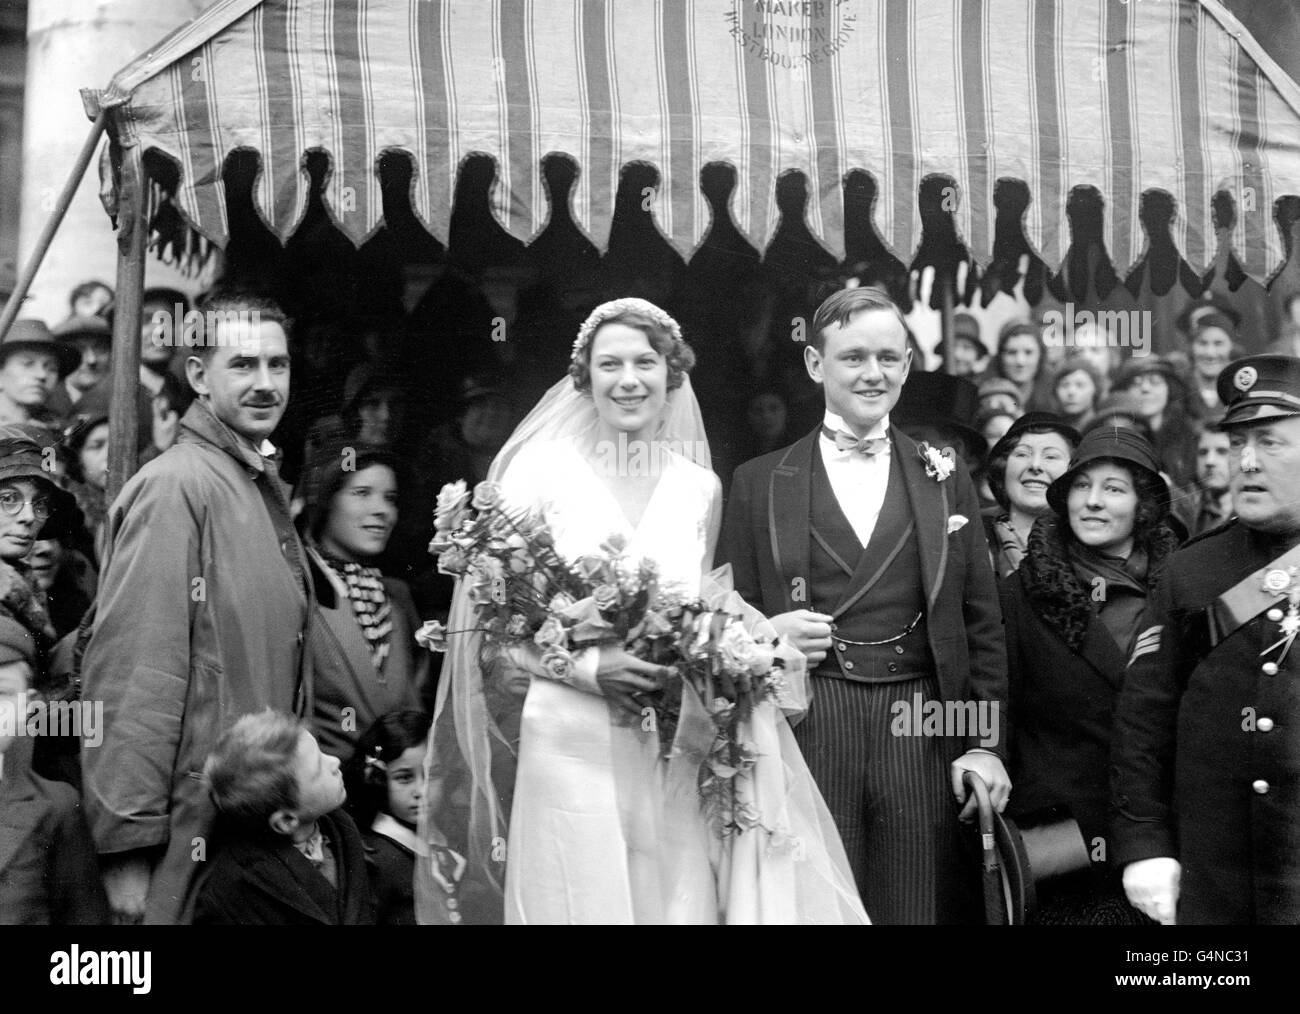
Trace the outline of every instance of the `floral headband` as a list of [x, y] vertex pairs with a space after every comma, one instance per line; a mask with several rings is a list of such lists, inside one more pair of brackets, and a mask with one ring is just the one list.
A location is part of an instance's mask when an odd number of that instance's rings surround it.
[[571, 358], [572, 362], [579, 362], [595, 332], [604, 322], [625, 312], [634, 311], [648, 317], [670, 333], [675, 341], [683, 341], [679, 324], [663, 310], [654, 304], [637, 297], [625, 297], [601, 304], [593, 311], [580, 328], [572, 349]]

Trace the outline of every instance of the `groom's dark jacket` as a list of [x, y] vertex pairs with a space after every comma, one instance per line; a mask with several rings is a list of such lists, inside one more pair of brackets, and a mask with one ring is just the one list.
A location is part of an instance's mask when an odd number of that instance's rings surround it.
[[[985, 747], [1005, 759], [1010, 731], [1006, 652], [999, 602], [974, 486], [963, 462], [942, 482], [929, 475], [916, 442], [891, 425], [891, 482], [897, 475], [907, 499], [895, 499], [892, 489], [877, 529], [889, 512], [913, 523], [906, 541], [887, 533], [888, 546], [872, 542], [882, 565], [859, 569], [838, 608], [871, 609], [898, 584], [888, 580], [890, 551], [909, 551], [895, 558], [899, 566], [919, 567], [926, 636], [943, 700], [998, 702], [999, 732], [997, 745], [981, 744], [974, 735], [967, 738], [966, 748]], [[717, 560], [732, 565], [736, 591], [751, 604], [769, 616], [800, 609], [814, 609], [812, 547], [813, 488], [830, 495], [828, 483], [814, 481], [820, 468], [819, 428], [794, 444], [746, 463], [736, 470], [728, 499]], [[861, 649], [836, 644], [824, 662], [846, 679], [857, 680], [864, 666], [847, 665]], [[859, 598], [864, 583], [872, 586]]]

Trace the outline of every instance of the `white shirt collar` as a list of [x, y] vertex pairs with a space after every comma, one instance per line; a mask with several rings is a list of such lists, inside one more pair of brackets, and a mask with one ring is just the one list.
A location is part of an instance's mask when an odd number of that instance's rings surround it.
[[402, 824], [390, 815], [381, 811], [374, 818], [371, 825], [371, 830], [388, 838], [416, 855], [426, 855], [428, 851], [424, 844], [411, 829]]
[[[824, 416], [824, 425], [833, 431], [843, 430], [845, 432], [852, 432], [839, 415], [827, 409]], [[864, 437], [869, 438], [888, 437], [889, 417], [888, 413], [877, 422]]]

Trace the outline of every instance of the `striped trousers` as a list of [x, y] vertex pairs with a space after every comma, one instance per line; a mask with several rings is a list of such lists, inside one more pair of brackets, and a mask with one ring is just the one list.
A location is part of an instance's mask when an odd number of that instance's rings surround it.
[[939, 736], [901, 736], [890, 733], [894, 703], [911, 700], [918, 691], [925, 700], [939, 700], [938, 678], [931, 676], [891, 683], [861, 683], [813, 675], [813, 701], [806, 717], [793, 732], [839, 831], [867, 913], [876, 924], [966, 923], [979, 921], [979, 869], [971, 860], [972, 828], [963, 829], [951, 787], [950, 762], [963, 751], [961, 742]]

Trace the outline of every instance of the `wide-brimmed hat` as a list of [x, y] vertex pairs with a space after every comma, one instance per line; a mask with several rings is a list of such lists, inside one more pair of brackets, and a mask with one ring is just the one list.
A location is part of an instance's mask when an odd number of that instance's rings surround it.
[[1108, 423], [1117, 416], [1123, 416], [1141, 422], [1142, 416], [1139, 405], [1135, 396], [1127, 392], [1112, 392], [1098, 405], [1097, 409], [1089, 423], [1089, 428], [1095, 428]]
[[1241, 315], [1235, 308], [1220, 300], [1210, 297], [1201, 297], [1186, 306], [1175, 321], [1176, 325], [1181, 331], [1190, 336], [1193, 332], [1205, 326], [1210, 326], [1213, 318], [1213, 326], [1219, 326], [1235, 338], [1235, 331], [1241, 322]]
[[44, 532], [61, 532], [70, 512], [77, 510], [75, 500], [71, 493], [59, 486], [46, 466], [49, 459], [39, 444], [20, 428], [10, 425], [0, 426], [0, 483], [24, 479], [33, 481], [45, 489], [50, 499], [51, 513], [38, 533], [38, 537], [47, 537]]
[[964, 437], [972, 454], [982, 459], [987, 452], [988, 444], [984, 436], [974, 425], [979, 408], [979, 392], [975, 385], [967, 379], [943, 373], [912, 370], [903, 386], [899, 398], [890, 414], [891, 423], [903, 426], [910, 424], [937, 424], [953, 428]]
[[481, 398], [496, 397], [509, 400], [509, 395], [497, 376], [489, 374], [470, 375], [461, 382], [458, 392], [458, 403], [463, 406]]
[[53, 336], [62, 342], [73, 343], [82, 338], [97, 339], [111, 344], [113, 330], [104, 318], [94, 315], [71, 315], [52, 329]]
[[1162, 356], [1131, 357], [1118, 369], [1112, 384], [1112, 390], [1122, 391], [1131, 386], [1138, 377], [1149, 374], [1161, 374], [1171, 386], [1177, 385], [1177, 391], [1170, 391], [1170, 404], [1184, 396], [1187, 390], [1186, 383], [1181, 373], [1172, 361]]
[[[959, 311], [953, 314], [953, 339], [964, 339], [975, 345], [979, 349], [979, 358], [987, 358], [990, 354], [990, 350], [981, 337], [980, 324], [975, 317], [967, 313]], [[936, 347], [935, 352], [942, 357], [946, 352], [946, 342], [941, 340]]]
[[43, 321], [32, 319], [20, 319], [13, 322], [8, 332], [0, 343], [0, 367], [14, 353], [22, 351], [44, 352], [53, 355], [57, 361], [60, 376], [66, 375], [80, 363], [80, 354], [76, 347], [57, 340]]
[[405, 390], [405, 381], [395, 369], [370, 362], [363, 362], [352, 369], [345, 380], [343, 395], [343, 408], [345, 412], [354, 408], [367, 393], [377, 389], [388, 389]]
[[982, 400], [988, 397], [999, 394], [1005, 394], [1014, 398], [1019, 406], [1023, 408], [1023, 395], [1018, 385], [1009, 379], [998, 376], [994, 376], [986, 379], [979, 384], [978, 391], [978, 398]]
[[1105, 460], [1117, 461], [1147, 474], [1161, 492], [1158, 496], [1161, 517], [1168, 513], [1170, 497], [1169, 490], [1160, 472], [1160, 462], [1155, 449], [1149, 440], [1134, 428], [1111, 425], [1092, 429], [1082, 438], [1071, 460], [1070, 467], [1049, 486], [1046, 497], [1049, 504], [1060, 517], [1066, 516], [1069, 489], [1076, 477], [1093, 463]]
[[1065, 438], [1072, 451], [1079, 445], [1081, 437], [1078, 431], [1063, 418], [1055, 413], [1041, 412], [1029, 412], [1016, 419], [1008, 430], [994, 445], [989, 454], [990, 461], [1001, 455], [1008, 455], [1014, 448], [1020, 436], [1032, 428], [1046, 428], [1058, 433]]

